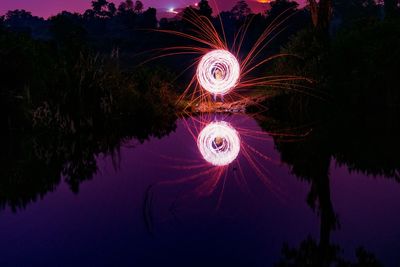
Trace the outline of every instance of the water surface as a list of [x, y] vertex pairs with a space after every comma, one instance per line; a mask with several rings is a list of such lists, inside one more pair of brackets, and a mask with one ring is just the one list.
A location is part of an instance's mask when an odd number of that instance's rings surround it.
[[[177, 121], [176, 130], [161, 138], [153, 137], [142, 143], [134, 139], [124, 141], [115, 154], [101, 153], [95, 157], [97, 170], [91, 179], [82, 182], [77, 193], [72, 192], [70, 185], [64, 180], [14, 212], [8, 204], [0, 214], [0, 266], [272, 266], [288, 258], [282, 250], [287, 243], [290, 248], [307, 249], [318, 256], [335, 248], [337, 257], [356, 262], [355, 251], [361, 246], [385, 266], [398, 266], [400, 245], [400, 185], [382, 172], [381, 176], [353, 170], [358, 166], [346, 164], [342, 157], [339, 164], [335, 157], [320, 151], [315, 146], [297, 145], [310, 137], [284, 137], [264, 132], [255, 118], [245, 115], [219, 116], [184, 118]], [[197, 135], [207, 124], [223, 120], [237, 131], [241, 142], [239, 155], [227, 166], [214, 166], [204, 159], [198, 148]], [[310, 244], [314, 244], [319, 248], [313, 251]], [[32, 176], [39, 184], [41, 178]]]

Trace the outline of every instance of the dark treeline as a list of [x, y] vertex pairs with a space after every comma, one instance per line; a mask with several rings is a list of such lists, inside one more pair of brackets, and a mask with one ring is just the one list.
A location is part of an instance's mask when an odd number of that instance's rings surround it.
[[141, 143], [151, 137], [161, 138], [175, 129], [176, 115], [176, 98], [184, 87], [187, 77], [177, 80], [177, 74], [192, 63], [193, 56], [181, 56], [137, 66], [152, 55], [142, 53], [153, 49], [193, 44], [187, 40], [153, 31], [157, 29], [171, 30], [194, 34], [193, 27], [187, 20], [193, 13], [208, 18], [221, 33], [221, 20], [229, 45], [242, 25], [252, 20], [241, 53], [246, 53], [266, 27], [285, 11], [287, 29], [275, 38], [263, 56], [281, 52], [298, 55], [296, 58], [281, 59], [271, 67], [261, 68], [259, 75], [284, 74], [305, 76], [315, 80], [314, 87], [308, 91], [300, 90], [296, 85], [280, 92], [268, 103], [270, 119], [260, 122], [261, 127], [270, 132], [294, 128], [292, 134], [299, 134], [299, 140], [288, 142], [284, 136], [275, 135], [274, 141], [282, 161], [289, 165], [294, 175], [310, 184], [310, 190], [306, 198], [307, 203], [320, 217], [320, 240], [307, 238], [296, 247], [283, 246], [281, 259], [276, 266], [381, 266], [372, 254], [361, 248], [356, 251], [357, 263], [351, 263], [342, 258], [340, 246], [331, 243], [331, 233], [341, 227], [331, 199], [329, 170], [333, 160], [353, 171], [400, 181], [399, 134], [400, 94], [397, 78], [400, 67], [400, 8], [398, 0], [375, 1], [371, 0], [308, 0], [309, 5], [300, 9], [296, 2], [287, 0], [272, 1], [270, 9], [261, 14], [253, 14], [245, 1], [239, 1], [232, 10], [214, 14], [207, 1], [201, 0], [197, 7], [184, 8], [175, 18], [157, 20], [157, 9], [151, 8], [144, 10], [142, 1], [125, 1], [117, 6], [105, 0], [92, 1], [92, 8], [82, 14], [63, 12], [47, 19], [36, 17], [24, 10], [13, 10], [0, 19], [0, 122], [3, 126], [0, 157], [0, 208], [10, 207], [14, 212], [54, 190], [64, 178], [73, 192], [78, 192], [80, 183], [91, 178], [97, 172], [96, 157], [102, 154], [111, 155], [117, 165], [120, 146], [132, 138]]
[[[332, 232], [340, 228], [340, 214], [337, 214], [331, 196], [330, 184], [331, 180], [330, 170], [333, 162], [344, 166], [351, 172], [361, 173], [381, 179], [389, 179], [400, 183], [400, 159], [398, 155], [400, 144], [397, 137], [400, 133], [399, 117], [400, 113], [399, 85], [396, 79], [398, 75], [400, 50], [400, 4], [396, 1], [384, 1], [384, 5], [371, 1], [323, 0], [311, 10], [313, 21], [312, 27], [303, 29], [291, 37], [289, 41], [283, 45], [281, 51], [298, 55], [297, 60], [287, 59], [278, 61], [273, 72], [278, 73], [296, 74], [313, 78], [317, 84], [307, 95], [289, 90], [274, 99], [270, 105], [270, 114], [274, 120], [260, 121], [260, 125], [266, 130], [279, 132], [283, 129], [293, 129], [290, 134], [299, 135], [298, 140], [288, 142], [286, 137], [278, 135], [274, 137], [275, 145], [281, 156], [281, 161], [287, 163], [296, 177], [310, 184], [310, 189], [306, 199], [309, 206], [320, 218], [320, 232], [318, 241], [308, 236], [301, 244], [283, 245], [282, 257], [277, 266], [383, 266], [373, 254], [360, 247], [355, 251], [357, 261], [353, 263], [343, 259], [341, 246], [331, 241]], [[323, 4], [330, 5], [330, 9], [324, 10]]]
[[[8, 206], [15, 210], [55, 189], [63, 177], [74, 192], [78, 192], [80, 182], [91, 178], [97, 170], [96, 156], [102, 153], [116, 155], [121, 144], [133, 138], [141, 142], [151, 137], [161, 137], [174, 130], [176, 117], [174, 104], [177, 91], [171, 81], [174, 77], [171, 73], [157, 66], [145, 67], [131, 71], [121, 68], [117, 52], [106, 54], [95, 46], [94, 37], [89, 37], [88, 30], [82, 24], [83, 16], [64, 12], [47, 20], [35, 17], [24, 11], [10, 11], [0, 22], [0, 69], [1, 95], [0, 99], [3, 149], [0, 154], [1, 159], [0, 184], [0, 204], [2, 208]], [[94, 3], [92, 15], [84, 14], [93, 18], [88, 27], [97, 27], [93, 20], [105, 19]], [[144, 12], [134, 10], [135, 16], [146, 16]]]
[[[314, 3], [300, 9], [296, 2], [285, 0], [272, 1], [270, 9], [263, 14], [253, 14], [244, 0], [240, 1], [230, 10], [215, 15], [206, 0], [199, 1], [198, 7], [187, 7], [173, 19], [157, 19], [157, 10], [151, 7], [144, 11], [142, 2], [125, 1], [117, 6], [105, 0], [92, 1], [92, 8], [82, 14], [63, 12], [47, 19], [36, 17], [25, 10], [13, 10], [0, 19], [0, 42], [1, 124], [5, 126], [2, 135], [3, 149], [1, 153], [0, 204], [16, 208], [21, 207], [52, 189], [65, 177], [74, 191], [78, 190], [80, 181], [91, 178], [96, 169], [94, 157], [100, 153], [114, 153], [125, 139], [134, 138], [142, 141], [151, 136], [161, 137], [174, 129], [176, 97], [185, 85], [185, 79], [176, 81], [176, 75], [193, 62], [191, 57], [176, 57], [137, 67], [149, 55], [141, 53], [154, 49], [186, 44], [190, 41], [153, 31], [158, 28], [193, 33], [193, 27], [185, 20], [193, 13], [206, 17], [221, 31], [220, 21], [222, 21], [228, 42], [232, 42], [234, 35], [245, 22], [252, 21], [241, 52], [246, 53], [262, 31], [284, 12], [290, 19], [284, 23], [289, 26], [270, 45], [265, 55], [283, 51], [298, 55], [297, 60], [281, 60], [273, 68], [258, 74], [273, 73], [307, 76], [318, 82], [312, 92], [316, 97], [285, 90], [271, 104], [271, 111], [280, 110], [279, 115], [297, 121], [304, 121], [309, 114], [322, 114], [306, 103], [317, 102], [319, 107], [328, 105], [355, 113], [365, 114], [365, 110], [398, 110], [399, 93], [396, 77], [399, 66], [399, 7], [396, 1], [385, 1], [384, 5], [371, 0], [327, 0]], [[329, 155], [333, 154], [356, 169], [367, 164], [348, 151], [341, 156], [335, 151], [329, 151]], [[339, 127], [350, 126], [347, 117]], [[36, 183], [35, 176], [43, 178], [43, 183]], [[33, 165], [36, 171], [32, 176]], [[375, 173], [382, 172], [378, 167]]]
[[[47, 19], [39, 18], [24, 10], [9, 11], [5, 16], [0, 18], [0, 60], [1, 106], [0, 119], [3, 126], [0, 177], [0, 206], [18, 209], [54, 190], [63, 177], [74, 192], [78, 192], [80, 182], [91, 178], [97, 169], [95, 157], [102, 153], [114, 155], [124, 141], [134, 138], [142, 142], [152, 136], [161, 137], [174, 129], [176, 116], [175, 98], [184, 86], [172, 82], [182, 69], [182, 58], [135, 67], [149, 55], [138, 58], [138, 54], [152, 49], [184, 44], [188, 41], [154, 32], [153, 29], [169, 29], [191, 33], [193, 27], [183, 19], [193, 13], [207, 17], [219, 28], [219, 18], [212, 16], [212, 10], [207, 1], [201, 1], [198, 7], [185, 8], [175, 19], [163, 19], [157, 21], [157, 11], [152, 8], [144, 10], [141, 2], [124, 1], [118, 6], [104, 0], [92, 1], [92, 8], [82, 14], [63, 12]], [[298, 4], [283, 1], [268, 12], [268, 16], [252, 14], [246, 3], [242, 0], [229, 12], [224, 12], [219, 15], [223, 21], [227, 35], [231, 37], [250, 16], [254, 16], [252, 27], [249, 31], [249, 39], [256, 37], [289, 3], [293, 13]], [[305, 11], [296, 16], [303, 23], [288, 31], [293, 33], [310, 22]], [[191, 64], [191, 58], [185, 57], [186, 63]]]
[[275, 122], [260, 122], [261, 127], [269, 131], [280, 131], [279, 129], [296, 129], [290, 133], [299, 135], [299, 140], [288, 142], [285, 137], [279, 136], [274, 137], [275, 145], [281, 156], [281, 160], [289, 165], [293, 174], [300, 179], [310, 184], [310, 191], [306, 197], [307, 205], [320, 216], [320, 228], [319, 241], [309, 237], [299, 244], [283, 245], [282, 258], [277, 266], [383, 266], [373, 254], [360, 247], [355, 251], [357, 262], [353, 263], [343, 259], [341, 246], [331, 241], [332, 232], [340, 228], [340, 214], [336, 213], [331, 197], [330, 184], [331, 180], [330, 171], [333, 162], [346, 167], [349, 171], [400, 182], [400, 160], [398, 153], [400, 146], [397, 137], [400, 132], [400, 124], [398, 119], [400, 114], [399, 87], [396, 78], [399, 67], [400, 38], [399, 7], [395, 5], [390, 7], [378, 5], [373, 1], [336, 1], [332, 2], [333, 12], [329, 16], [329, 24], [324, 28], [316, 24], [297, 33], [281, 50], [299, 55], [301, 59], [280, 61], [276, 66], [276, 72], [294, 73], [314, 78], [317, 85], [311, 96], [298, 93], [289, 92], [274, 99], [270, 112]]
[[[334, 107], [352, 113], [359, 113], [371, 111], [388, 111], [399, 112], [399, 87], [396, 78], [400, 66], [398, 60], [400, 53], [400, 6], [397, 1], [385, 1], [384, 5], [372, 0], [330, 0], [331, 10], [326, 13], [328, 23], [323, 27], [314, 23], [314, 27], [303, 29], [293, 36], [289, 42], [283, 45], [282, 50], [287, 53], [292, 53], [298, 56], [297, 60], [287, 59], [281, 60], [276, 66], [275, 72], [302, 75], [316, 80], [316, 90], [312, 92], [328, 102], [332, 101]], [[301, 104], [296, 108], [303, 108], [311, 99], [306, 97], [299, 101], [302, 95], [290, 94], [288, 102], [294, 105]], [[316, 100], [326, 106], [327, 102]]]
[[[296, 2], [281, 0], [272, 3], [272, 8], [263, 14], [253, 14], [246, 1], [240, 1], [229, 11], [224, 11], [219, 14], [215, 15], [207, 0], [202, 0], [198, 3], [198, 7], [191, 6], [187, 7], [177, 14], [175, 18], [162, 18], [157, 21], [157, 10], [153, 8], [143, 9], [143, 3], [139, 1], [134, 2], [130, 0], [124, 1], [117, 8], [114, 3], [103, 0], [92, 1], [92, 8], [82, 14], [63, 11], [57, 15], [47, 19], [39, 18], [24, 10], [16, 10], [7, 12], [3, 19], [3, 27], [15, 32], [25, 33], [36, 39], [62, 41], [73, 35], [78, 38], [97, 48], [106, 51], [115, 48], [138, 52], [141, 48], [158, 47], [165, 47], [171, 36], [164, 36], [161, 40], [159, 35], [154, 36], [151, 30], [156, 28], [190, 32], [192, 26], [185, 20], [195, 13], [200, 16], [204, 16], [211, 20], [215, 26], [220, 29], [220, 18], [229, 38], [233, 36], [249, 17], [255, 17], [252, 28], [249, 32], [248, 37], [254, 36], [258, 37], [256, 30], [260, 32], [286, 9], [298, 10], [298, 6]], [[309, 12], [305, 9], [296, 16], [296, 23], [291, 24], [289, 31], [292, 33], [310, 23]], [[227, 39], [231, 41], [232, 37]]]
[[361, 173], [376, 179], [389, 179], [396, 183], [400, 182], [400, 158], [398, 154], [400, 143], [397, 138], [400, 132], [398, 117], [390, 113], [378, 112], [374, 115], [366, 114], [335, 114], [321, 121], [310, 121], [300, 116], [295, 117], [291, 111], [285, 114], [274, 114], [273, 119], [263, 120], [258, 123], [267, 131], [280, 133], [284, 129], [293, 129], [284, 131], [295, 138], [277, 134], [274, 137], [275, 148], [279, 151], [282, 162], [288, 164], [292, 173], [300, 180], [309, 184], [309, 193], [305, 196], [305, 200], [310, 207], [320, 218], [320, 231], [318, 240], [309, 236], [299, 244], [285, 244], [282, 249], [282, 258], [277, 266], [383, 266], [373, 254], [360, 247], [355, 251], [357, 262], [353, 263], [343, 259], [343, 248], [331, 240], [332, 233], [340, 231], [341, 225], [340, 214], [335, 213], [335, 205], [331, 196], [331, 181], [336, 178], [331, 176], [331, 167], [335, 164], [346, 167], [350, 173]]

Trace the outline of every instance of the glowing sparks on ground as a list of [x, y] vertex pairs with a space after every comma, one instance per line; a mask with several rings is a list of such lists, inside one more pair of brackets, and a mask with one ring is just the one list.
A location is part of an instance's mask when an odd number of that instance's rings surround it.
[[238, 132], [228, 123], [223, 121], [209, 123], [200, 133], [197, 140], [197, 145], [202, 156], [205, 160], [215, 166], [224, 166], [229, 164], [233, 162], [237, 157], [240, 151], [240, 140]]
[[238, 61], [234, 55], [228, 51], [223, 49], [214, 50], [209, 52], [203, 56], [198, 65], [196, 74], [199, 84], [207, 91], [213, 94], [218, 95], [223, 95], [227, 93], [237, 85], [240, 75], [240, 65]]

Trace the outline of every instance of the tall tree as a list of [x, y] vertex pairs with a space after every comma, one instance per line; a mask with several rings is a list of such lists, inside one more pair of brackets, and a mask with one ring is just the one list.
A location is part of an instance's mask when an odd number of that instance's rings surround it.
[[385, 11], [385, 15], [389, 17], [393, 16], [400, 13], [400, 1], [398, 0], [384, 0]]
[[234, 18], [235, 17], [237, 19], [242, 19], [246, 17], [250, 14], [251, 14], [251, 10], [249, 6], [246, 1], [242, 0], [239, 0], [232, 9], [231, 12]]
[[127, 0], [125, 1], [120, 3], [120, 5], [118, 7], [118, 13], [121, 14], [125, 14], [130, 12], [134, 12], [134, 4], [132, 0]]
[[121, 14], [125, 12], [126, 12], [127, 8], [126, 4], [125, 2], [121, 2], [118, 7], [118, 13]]
[[96, 15], [102, 15], [102, 11], [106, 8], [108, 4], [107, 0], [94, 0], [96, 1], [92, 1], [92, 5], [93, 11], [94, 11]]
[[96, 0], [92, 1], [92, 10], [87, 10], [84, 15], [84, 16], [89, 18], [92, 17], [110, 18], [113, 17], [116, 13], [116, 8], [115, 4], [106, 0]]
[[211, 18], [212, 13], [212, 9], [209, 4], [207, 0], [201, 0], [198, 4], [199, 10], [199, 14], [206, 17]]
[[314, 27], [321, 31], [327, 31], [329, 27], [330, 22], [332, 15], [332, 0], [319, 0], [317, 3], [317, 0], [308, 0], [313, 23]]
[[154, 8], [148, 8], [147, 10], [142, 13], [141, 18], [140, 25], [138, 26], [149, 29], [153, 28], [153, 29], [157, 27], [157, 22], [158, 24], [157, 17], [157, 10]]
[[142, 2], [138, 0], [138, 1], [135, 2], [134, 11], [137, 13], [142, 13], [143, 9], [144, 6]]
[[134, 9], [134, 5], [132, 0], [127, 0], [125, 1], [126, 7], [128, 10], [133, 10]]
[[0, 16], [0, 30], [4, 25], [4, 20], [5, 20], [4, 16]]
[[295, 11], [298, 7], [300, 5], [296, 2], [291, 0], [277, 0], [270, 3], [271, 7], [266, 13], [269, 18], [272, 19], [273, 19], [282, 14], [285, 12], [285, 14], [290, 14]]
[[117, 10], [115, 4], [113, 3], [109, 3], [107, 7], [109, 14], [110, 17], [113, 17], [116, 13]]

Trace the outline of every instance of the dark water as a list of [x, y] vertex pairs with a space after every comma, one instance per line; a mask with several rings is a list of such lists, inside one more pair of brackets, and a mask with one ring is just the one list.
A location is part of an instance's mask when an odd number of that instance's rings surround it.
[[[357, 167], [357, 152], [352, 163], [341, 156], [325, 153], [320, 144], [308, 140], [310, 132], [306, 130], [304, 136], [263, 133], [256, 119], [243, 115], [235, 115], [227, 117], [178, 119], [176, 130], [163, 138], [151, 138], [142, 144], [133, 139], [126, 141], [115, 155], [103, 154], [96, 156], [97, 170], [91, 179], [81, 183], [79, 193], [73, 193], [65, 180], [15, 212], [8, 204], [0, 214], [0, 266], [271, 266], [292, 260], [283, 250], [286, 243], [291, 249], [307, 251], [304, 256], [325, 263], [342, 261], [357, 262], [356, 250], [360, 247], [385, 266], [400, 266], [400, 184], [392, 176], [398, 175], [398, 170], [387, 171], [388, 166], [383, 166], [381, 172], [363, 171]], [[229, 165], [218, 167], [206, 162], [199, 151], [196, 138], [206, 124], [222, 120], [228, 122], [240, 136], [240, 151], [237, 158]], [[371, 134], [368, 139], [382, 138]], [[314, 145], [297, 145], [303, 142]], [[31, 177], [39, 182], [41, 177]]]

